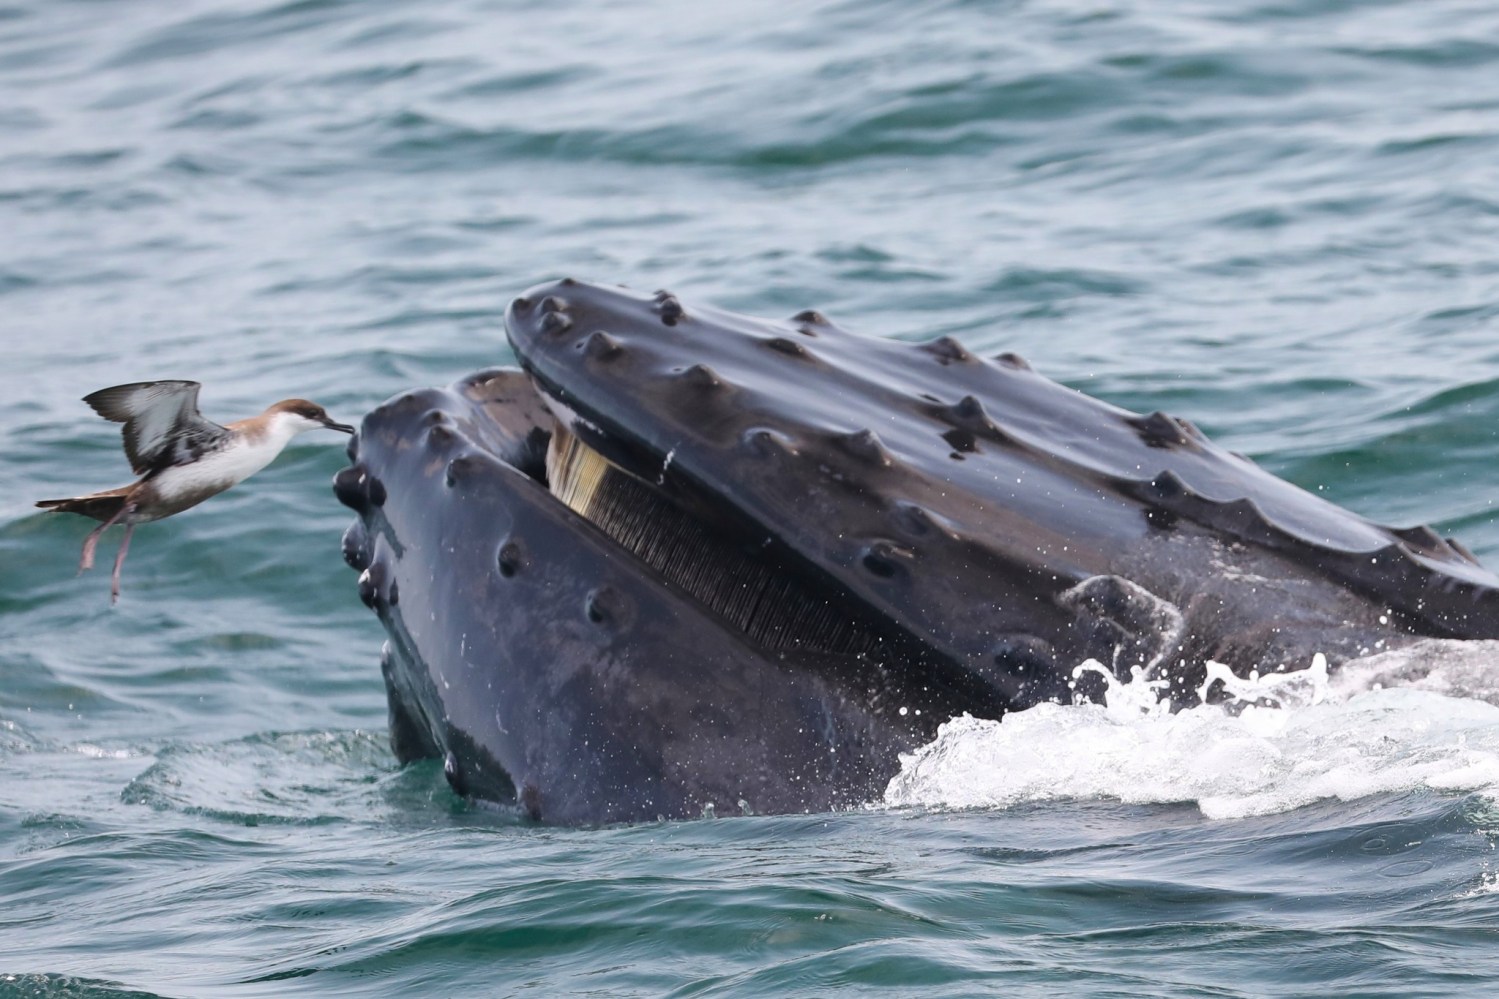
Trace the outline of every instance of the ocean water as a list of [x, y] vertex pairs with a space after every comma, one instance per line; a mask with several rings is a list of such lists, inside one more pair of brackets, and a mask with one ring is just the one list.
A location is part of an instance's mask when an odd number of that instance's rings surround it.
[[32, 501], [126, 482], [117, 432], [77, 400], [102, 385], [153, 377], [200, 379], [206, 415], [227, 421], [298, 394], [351, 421], [394, 393], [509, 360], [500, 322], [509, 297], [559, 275], [654, 288], [770, 316], [816, 307], [853, 330], [918, 340], [949, 333], [984, 351], [1017, 350], [1049, 376], [1132, 409], [1167, 409], [1301, 485], [1385, 523], [1431, 523], [1499, 566], [1499, 6], [1465, 0], [845, 2], [765, 4], [332, 0], [0, 0], [0, 905], [0, 996], [786, 995], [1402, 996], [1491, 995], [1499, 975], [1499, 707], [1453, 690], [1306, 688], [1274, 709], [1162, 713], [1141, 689], [1119, 688], [1105, 706], [1048, 707], [995, 722], [962, 717], [909, 757], [884, 798], [852, 812], [575, 829], [540, 827], [454, 797], [434, 764], [398, 769], [386, 745], [378, 629], [337, 552], [347, 515], [329, 491], [343, 439], [310, 433], [247, 485], [135, 536], [117, 608], [103, 568], [74, 577], [86, 521], [34, 511]]

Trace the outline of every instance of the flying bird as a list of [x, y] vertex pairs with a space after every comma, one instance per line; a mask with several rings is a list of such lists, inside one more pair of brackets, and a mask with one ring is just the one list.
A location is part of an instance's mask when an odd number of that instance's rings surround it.
[[299, 398], [277, 402], [258, 416], [221, 425], [204, 418], [198, 408], [198, 381], [165, 380], [125, 384], [99, 390], [82, 399], [103, 418], [123, 424], [124, 451], [139, 479], [133, 484], [71, 498], [37, 501], [36, 506], [59, 512], [76, 513], [102, 521], [84, 541], [78, 572], [92, 568], [97, 541], [106, 529], [118, 523], [126, 528], [112, 572], [111, 604], [119, 599], [121, 570], [135, 525], [177, 514], [236, 484], [268, 465], [296, 434], [322, 428], [353, 434], [353, 426], [334, 422], [320, 405]]

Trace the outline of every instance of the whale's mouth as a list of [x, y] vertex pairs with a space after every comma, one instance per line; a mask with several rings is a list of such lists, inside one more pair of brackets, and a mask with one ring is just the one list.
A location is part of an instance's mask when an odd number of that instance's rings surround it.
[[1008, 698], [840, 583], [816, 557], [781, 538], [778, 524], [767, 523], [741, 507], [732, 491], [717, 491], [689, 476], [675, 460], [675, 449], [649, 443], [646, 434], [577, 403], [577, 393], [528, 369], [529, 383], [553, 417], [540, 479], [552, 496], [647, 568], [657, 584], [686, 596], [763, 658], [837, 677], [864, 689], [893, 695], [891, 703], [912, 704], [918, 728], [969, 709], [996, 717], [1008, 709]]
[[[769, 652], [801, 651], [865, 659], [907, 644], [889, 633], [890, 629], [834, 586], [819, 584], [804, 567], [792, 565], [771, 534], [751, 532], [738, 523], [722, 498], [707, 496], [670, 471], [671, 455], [649, 456], [581, 420], [542, 390], [541, 397], [558, 410], [546, 452], [544, 482], [553, 496], [650, 568], [666, 584], [686, 594], [754, 645]], [[586, 424], [589, 437], [620, 459], [612, 459], [573, 430]], [[654, 481], [639, 467], [644, 461], [658, 467]]]

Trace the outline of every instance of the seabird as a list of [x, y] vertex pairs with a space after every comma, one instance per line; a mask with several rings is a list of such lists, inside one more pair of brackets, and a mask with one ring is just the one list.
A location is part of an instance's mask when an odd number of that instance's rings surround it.
[[108, 527], [123, 523], [125, 533], [114, 564], [111, 588], [111, 604], [119, 599], [121, 570], [135, 525], [177, 514], [236, 484], [268, 465], [294, 436], [306, 431], [325, 428], [352, 434], [354, 427], [334, 422], [320, 405], [299, 398], [276, 402], [258, 416], [221, 426], [201, 416], [197, 404], [200, 383], [180, 379], [123, 384], [97, 391], [83, 398], [103, 419], [123, 423], [124, 451], [139, 479], [130, 485], [71, 498], [37, 501], [36, 506], [60, 512], [77, 513], [103, 522], [84, 541], [78, 572], [92, 568], [97, 540]]

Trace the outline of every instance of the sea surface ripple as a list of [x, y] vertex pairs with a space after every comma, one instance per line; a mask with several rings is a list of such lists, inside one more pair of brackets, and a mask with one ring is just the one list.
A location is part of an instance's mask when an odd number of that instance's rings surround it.
[[327, 489], [342, 443], [308, 434], [251, 483], [136, 536], [117, 609], [99, 572], [73, 576], [85, 523], [33, 510], [34, 500], [125, 482], [118, 434], [77, 400], [105, 384], [171, 376], [202, 381], [206, 415], [226, 421], [298, 394], [351, 421], [394, 393], [511, 360], [500, 324], [509, 297], [559, 275], [673, 290], [730, 308], [780, 316], [815, 306], [851, 329], [914, 340], [953, 333], [978, 350], [1017, 350], [1047, 375], [1131, 409], [1172, 411], [1304, 487], [1386, 523], [1431, 523], [1499, 566], [1499, 6], [1468, 0], [1252, 0], [1239, 4], [1058, 0], [761, 4], [339, 0], [0, 0], [0, 617], [0, 996], [568, 995], [779, 996], [811, 994], [1197, 996], [1490, 994], [1499, 982], [1499, 710], [1473, 698], [1394, 690], [1299, 709], [1251, 732], [1238, 718], [1060, 708], [994, 732], [957, 720], [884, 801], [855, 812], [555, 830], [457, 799], [431, 764], [399, 769], [386, 744], [377, 623], [360, 605], [337, 543], [348, 517]]

